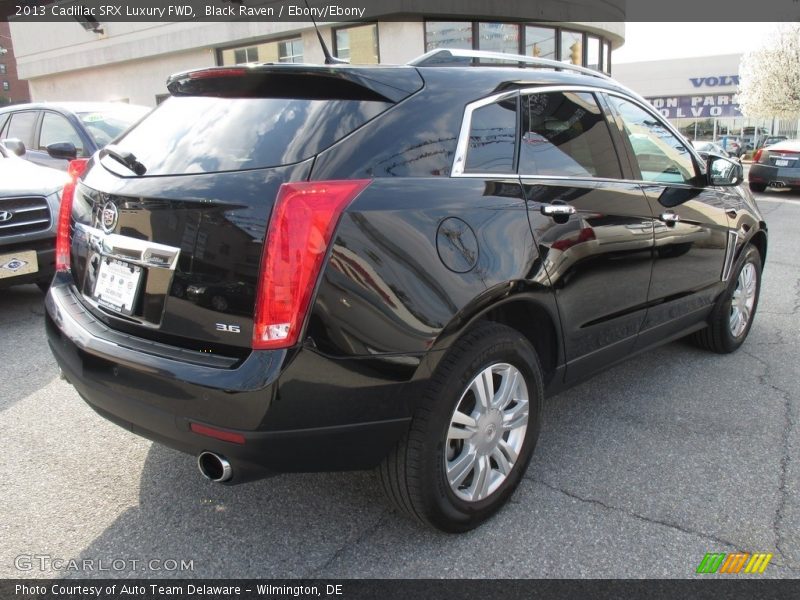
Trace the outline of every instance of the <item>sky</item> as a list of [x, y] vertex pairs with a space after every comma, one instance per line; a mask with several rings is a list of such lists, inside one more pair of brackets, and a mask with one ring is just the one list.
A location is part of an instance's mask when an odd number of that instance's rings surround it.
[[646, 23], [628, 22], [626, 26], [624, 45], [613, 53], [611, 65], [639, 61], [739, 53], [744, 53], [759, 47], [778, 26], [778, 23], [726, 23], [722, 22], [686, 23]]

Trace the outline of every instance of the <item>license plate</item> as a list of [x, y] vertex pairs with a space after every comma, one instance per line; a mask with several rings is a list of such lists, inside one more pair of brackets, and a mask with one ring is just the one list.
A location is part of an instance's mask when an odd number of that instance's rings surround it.
[[36, 251], [24, 251], [13, 253], [0, 255], [0, 279], [10, 278], [14, 277], [38, 272], [38, 264]]
[[789, 164], [789, 160], [781, 159], [776, 159], [775, 161], [775, 165], [778, 166], [788, 166]]
[[100, 265], [93, 294], [93, 298], [101, 305], [126, 315], [132, 315], [142, 273], [141, 267], [110, 258], [104, 258]]

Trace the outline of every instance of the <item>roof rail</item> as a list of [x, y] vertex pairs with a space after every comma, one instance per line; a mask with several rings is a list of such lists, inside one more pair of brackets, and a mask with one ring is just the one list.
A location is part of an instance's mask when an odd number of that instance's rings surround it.
[[456, 66], [464, 63], [463, 59], [473, 59], [483, 59], [507, 62], [511, 66], [516, 65], [520, 67], [525, 66], [572, 71], [591, 76], [608, 80], [613, 80], [608, 75], [591, 69], [562, 62], [548, 59], [496, 52], [458, 49], [436, 49], [425, 54], [410, 62], [409, 65], [419, 67], [442, 66]]

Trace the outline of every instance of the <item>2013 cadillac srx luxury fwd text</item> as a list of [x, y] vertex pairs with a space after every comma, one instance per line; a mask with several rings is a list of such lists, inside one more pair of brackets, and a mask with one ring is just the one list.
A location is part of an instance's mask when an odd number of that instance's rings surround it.
[[685, 336], [712, 352], [732, 353], [746, 340], [756, 311], [767, 244], [766, 225], [743, 181], [742, 166], [724, 157], [700, 155], [639, 96], [598, 72], [535, 58], [439, 49], [403, 66], [261, 64], [190, 71], [169, 78], [170, 99], [93, 158], [70, 163], [73, 182], [63, 192], [57, 242], [57, 272], [46, 300], [49, 343], [66, 378], [97, 413], [143, 436], [197, 456], [200, 471], [215, 482], [237, 483], [279, 472], [376, 468], [386, 492], [400, 511], [445, 531], [469, 531], [497, 511], [514, 492], [531, 458], [539, 433], [543, 399], [634, 354]]

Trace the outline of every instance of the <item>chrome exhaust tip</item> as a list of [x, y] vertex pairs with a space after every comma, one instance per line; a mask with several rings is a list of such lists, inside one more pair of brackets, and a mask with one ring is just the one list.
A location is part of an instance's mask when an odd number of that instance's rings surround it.
[[232, 466], [228, 460], [222, 456], [212, 452], [205, 451], [198, 455], [197, 461], [198, 467], [202, 475], [213, 482], [222, 483], [229, 481], [233, 476], [233, 470]]
[[769, 183], [769, 187], [778, 188], [778, 189], [786, 187], [785, 183], [781, 181], [774, 181]]

